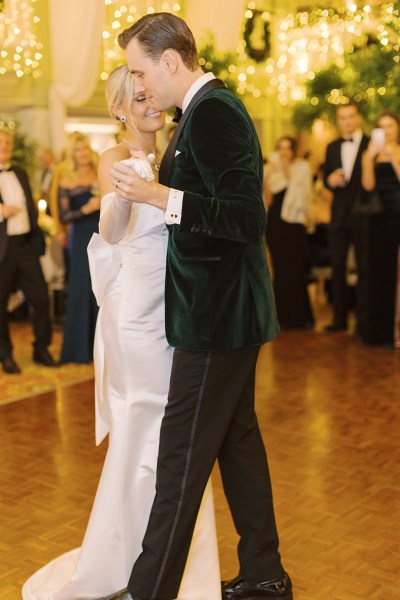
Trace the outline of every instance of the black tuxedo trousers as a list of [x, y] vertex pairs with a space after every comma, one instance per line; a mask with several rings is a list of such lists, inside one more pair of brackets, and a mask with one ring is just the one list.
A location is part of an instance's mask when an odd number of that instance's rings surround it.
[[49, 316], [49, 302], [47, 288], [36, 251], [30, 239], [30, 234], [25, 235], [10, 236], [7, 241], [7, 246], [4, 257], [0, 264], [0, 360], [12, 354], [12, 345], [10, 340], [7, 307], [9, 296], [15, 285], [22, 290], [32, 310], [32, 321], [36, 348], [47, 348], [51, 340], [51, 324]]
[[278, 550], [278, 537], [275, 522], [269, 473], [266, 455], [254, 408], [255, 370], [259, 347], [246, 347], [237, 349], [211, 352], [175, 350], [172, 369], [169, 395], [164, 418], [162, 423], [157, 471], [156, 494], [143, 544], [143, 551], [134, 565], [128, 588], [132, 594], [147, 600], [171, 600], [177, 597], [201, 500], [214, 463], [218, 457], [224, 489], [240, 539], [238, 551], [241, 575], [252, 583], [280, 577], [283, 571]]

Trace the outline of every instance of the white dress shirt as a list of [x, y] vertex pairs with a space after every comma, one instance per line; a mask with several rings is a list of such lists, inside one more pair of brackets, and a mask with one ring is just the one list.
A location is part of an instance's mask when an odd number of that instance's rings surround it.
[[[0, 171], [0, 192], [4, 205], [13, 205], [19, 209], [17, 214], [7, 219], [7, 235], [11, 236], [16, 235], [28, 234], [31, 229], [27, 207], [25, 194], [15, 172], [11, 171]], [[2, 206], [0, 203], [0, 222], [4, 221]]]
[[342, 164], [344, 175], [346, 182], [349, 182], [351, 178], [359, 148], [363, 135], [363, 133], [361, 129], [354, 131], [351, 137], [353, 138], [352, 141], [344, 139], [341, 146], [341, 156]]
[[[183, 198], [185, 192], [171, 188], [169, 194], [165, 218], [166, 223], [171, 225], [174, 224], [180, 224], [181, 221]], [[184, 113], [196, 93], [208, 82], [216, 78], [213, 73], [208, 73], [202, 75], [194, 82], [185, 95], [182, 104], [182, 112]]]

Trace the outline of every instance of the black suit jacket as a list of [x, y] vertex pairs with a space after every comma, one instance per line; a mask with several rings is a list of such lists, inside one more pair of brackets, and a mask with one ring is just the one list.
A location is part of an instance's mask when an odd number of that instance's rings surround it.
[[[44, 254], [45, 248], [45, 243], [43, 234], [37, 224], [37, 218], [38, 216], [27, 174], [24, 170], [14, 165], [11, 169], [14, 171], [23, 190], [25, 195], [31, 230], [30, 229], [31, 240], [36, 253], [39, 255]], [[7, 228], [7, 220], [0, 222], [0, 263], [3, 259], [7, 248], [8, 241]], [[0, 203], [3, 204], [3, 200], [0, 192]]]
[[334, 193], [332, 208], [330, 225], [332, 229], [336, 229], [348, 226], [352, 224], [354, 215], [353, 212], [354, 203], [357, 197], [362, 190], [361, 179], [361, 163], [362, 155], [368, 146], [369, 140], [368, 136], [363, 135], [356, 158], [351, 178], [345, 187], [341, 188], [333, 188], [328, 184], [327, 180], [330, 174], [337, 169], [343, 168], [341, 154], [342, 139], [338, 139], [329, 144], [327, 148], [324, 169], [324, 182], [326, 187]]

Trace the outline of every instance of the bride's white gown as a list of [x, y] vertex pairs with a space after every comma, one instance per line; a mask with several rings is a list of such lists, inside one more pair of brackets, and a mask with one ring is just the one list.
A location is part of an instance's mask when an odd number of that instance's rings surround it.
[[[100, 303], [95, 342], [96, 395], [96, 438], [98, 443], [109, 433], [109, 446], [97, 492], [82, 546], [57, 558], [32, 575], [23, 586], [23, 600], [84, 600], [103, 597], [126, 587], [133, 564], [139, 554], [155, 492], [155, 477], [160, 427], [167, 398], [173, 350], [166, 343], [164, 324], [164, 295], [165, 263], [168, 235], [162, 211], [149, 205], [133, 205], [126, 234], [118, 245], [106, 245], [98, 235], [91, 243], [90, 258], [94, 290]], [[209, 483], [205, 493], [196, 526], [184, 576], [178, 596], [179, 600], [221, 600], [220, 579], [212, 491]], [[102, 200], [102, 214], [112, 202], [112, 194]]]

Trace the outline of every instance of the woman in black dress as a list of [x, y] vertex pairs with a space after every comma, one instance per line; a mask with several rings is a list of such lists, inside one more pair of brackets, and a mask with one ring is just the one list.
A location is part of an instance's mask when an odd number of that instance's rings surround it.
[[271, 158], [265, 169], [264, 188], [268, 214], [266, 236], [272, 262], [274, 288], [279, 322], [282, 329], [311, 329], [314, 321], [307, 288], [307, 242], [306, 225], [310, 216], [311, 206], [311, 172], [307, 161], [296, 158], [296, 141], [288, 135], [279, 139], [276, 144], [276, 152]]
[[367, 247], [366, 257], [367, 293], [367, 304], [368, 308], [367, 323], [364, 341], [369, 344], [390, 347], [400, 347], [400, 291], [399, 269], [400, 235], [400, 145], [399, 140], [400, 122], [397, 116], [389, 112], [385, 112], [378, 119], [376, 126], [384, 130], [385, 140], [383, 144], [378, 144], [372, 139], [363, 156], [362, 171], [362, 185], [368, 191], [377, 190], [381, 200], [381, 212], [368, 218], [366, 239]]

